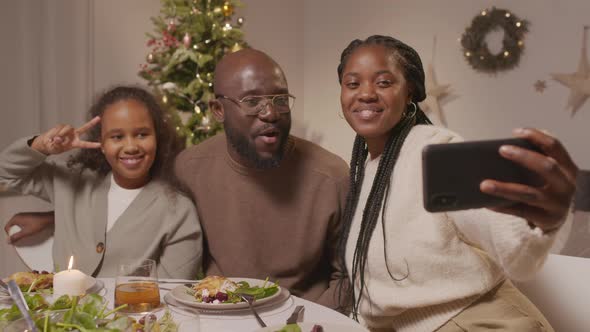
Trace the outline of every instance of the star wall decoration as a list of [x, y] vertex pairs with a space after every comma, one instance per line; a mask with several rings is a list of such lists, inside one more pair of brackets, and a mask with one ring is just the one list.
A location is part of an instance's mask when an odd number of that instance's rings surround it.
[[537, 80], [533, 85], [536, 91], [542, 93], [543, 93], [546, 88], [547, 88], [546, 81], [544, 80]]
[[421, 108], [423, 108], [425, 112], [430, 113], [434, 113], [439, 119], [442, 124], [447, 128], [448, 124], [445, 115], [442, 109], [440, 104], [439, 99], [443, 98], [449, 95], [451, 91], [451, 84], [439, 84], [437, 81], [433, 65], [429, 63], [427, 70], [425, 74], [426, 82], [426, 99], [420, 103]]
[[426, 97], [424, 101], [420, 102], [420, 106], [425, 112], [436, 114], [442, 125], [446, 127], [448, 126], [447, 121], [439, 100], [451, 94], [451, 84], [439, 84], [437, 80], [433, 63], [434, 63], [434, 53], [436, 45], [436, 38], [435, 36], [433, 46], [433, 58], [431, 63], [427, 67], [425, 74], [425, 79]]
[[566, 74], [560, 73], [550, 75], [553, 79], [571, 89], [566, 109], [571, 111], [572, 118], [590, 96], [590, 66], [587, 55], [587, 34], [590, 26], [584, 26], [582, 48], [581, 56], [577, 71], [573, 73]]

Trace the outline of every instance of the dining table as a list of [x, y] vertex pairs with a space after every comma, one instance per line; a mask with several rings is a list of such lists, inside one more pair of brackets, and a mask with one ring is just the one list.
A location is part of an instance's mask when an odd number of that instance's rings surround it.
[[[185, 306], [177, 306], [178, 303], [171, 301], [169, 291], [183, 282], [174, 285], [174, 279], [162, 279], [163, 283], [160, 284], [160, 293], [162, 304], [166, 304], [175, 321], [195, 325], [185, 330], [204, 332], [213, 332], [258, 331], [261, 327], [250, 310], [246, 309], [230, 312], [218, 312], [198, 311], [193, 308]], [[286, 296], [277, 303], [256, 308], [259, 314], [266, 325], [271, 326], [279, 326], [284, 325], [297, 306], [303, 306], [304, 310], [299, 321], [330, 326], [338, 326], [346, 330], [362, 332], [366, 330], [354, 320], [337, 311], [293, 295], [287, 291]], [[114, 301], [115, 278], [99, 278], [104, 284], [104, 288], [100, 293], [109, 301], [111, 308]]]

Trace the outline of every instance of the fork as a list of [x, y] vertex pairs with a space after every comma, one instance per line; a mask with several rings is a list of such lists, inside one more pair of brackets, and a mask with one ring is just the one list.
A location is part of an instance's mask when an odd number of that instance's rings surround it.
[[238, 295], [246, 302], [247, 302], [250, 308], [256, 319], [261, 326], [262, 327], [267, 327], [267, 326], [261, 318], [256, 310], [252, 304], [256, 301], [255, 300], [254, 296], [240, 293], [241, 294], [236, 294]]

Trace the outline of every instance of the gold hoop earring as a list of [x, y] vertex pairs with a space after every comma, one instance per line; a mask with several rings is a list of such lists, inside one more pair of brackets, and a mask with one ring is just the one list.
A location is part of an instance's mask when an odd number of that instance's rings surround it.
[[413, 110], [406, 110], [406, 116], [408, 117], [412, 117], [416, 115], [418, 108], [415, 102], [411, 101], [408, 105], [408, 109], [410, 105], [413, 106]]

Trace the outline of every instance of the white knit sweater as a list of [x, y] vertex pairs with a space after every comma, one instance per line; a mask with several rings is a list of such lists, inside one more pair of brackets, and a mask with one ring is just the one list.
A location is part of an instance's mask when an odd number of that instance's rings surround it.
[[[539, 228], [531, 229], [525, 220], [485, 209], [468, 210], [449, 213], [429, 213], [423, 207], [421, 153], [423, 147], [428, 144], [461, 141], [459, 136], [445, 129], [432, 126], [419, 125], [413, 128], [403, 145], [392, 176], [385, 214], [385, 226], [381, 224], [381, 215], [372, 236], [365, 273], [366, 286], [359, 310], [365, 325], [371, 329], [405, 331], [432, 331], [436, 329], [507, 277], [511, 279], [520, 280], [529, 278], [541, 267], [554, 240], [556, 234], [545, 235]], [[380, 158], [367, 162], [363, 184], [347, 245], [346, 260], [348, 271], [352, 271], [352, 259], [360, 228], [362, 214]], [[392, 280], [385, 265], [384, 246], [384, 231], [386, 240], [388, 263], [390, 270], [398, 280], [407, 274], [406, 263], [409, 268], [409, 275], [401, 281]], [[358, 296], [359, 282], [357, 278], [354, 285]]]

